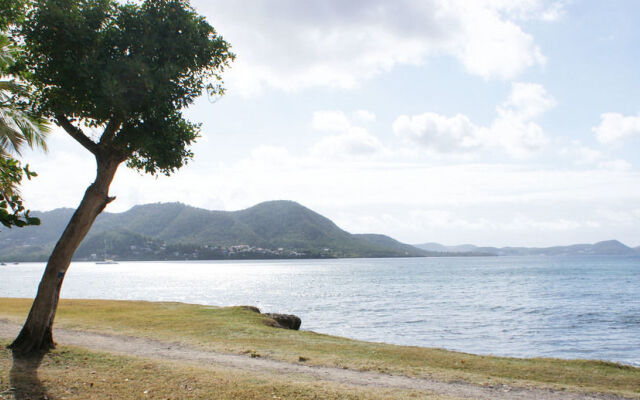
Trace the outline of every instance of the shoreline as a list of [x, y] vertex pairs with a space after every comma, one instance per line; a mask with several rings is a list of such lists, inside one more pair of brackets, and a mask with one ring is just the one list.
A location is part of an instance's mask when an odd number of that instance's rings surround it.
[[[310, 367], [313, 372], [318, 368], [329, 368], [334, 372], [342, 370], [404, 377], [405, 379], [446, 384], [453, 382], [463, 382], [474, 390], [505, 385], [511, 391], [533, 390], [541, 398], [539, 390], [544, 390], [545, 396], [549, 393], [573, 392], [586, 393], [597, 397], [574, 397], [580, 398], [640, 398], [640, 368], [602, 361], [568, 360], [540, 358], [528, 359], [485, 356], [412, 346], [401, 346], [359, 341], [307, 331], [294, 331], [274, 328], [267, 325], [268, 318], [239, 307], [219, 307], [169, 303], [132, 301], [66, 300], [62, 299], [53, 334], [87, 336], [89, 346], [99, 337], [142, 341], [199, 352], [206, 354], [225, 354], [247, 360], [282, 363], [288, 368], [295, 368], [291, 374], [301, 373], [295, 366]], [[13, 299], [1, 298], [0, 303], [0, 318], [15, 327], [20, 325], [30, 305], [31, 299]], [[609, 393], [608, 397], [602, 397], [593, 393]], [[427, 390], [420, 387], [408, 388], [414, 390]], [[176, 359], [176, 355], [167, 355], [168, 359]], [[558, 398], [571, 398], [558, 394]], [[488, 395], [481, 398], [495, 398]], [[97, 346], [98, 351], [106, 350]]]
[[[612, 360], [632, 365], [640, 360], [640, 353], [629, 339], [638, 333], [638, 326], [633, 324], [633, 294], [640, 289], [637, 273], [638, 259], [618, 258], [604, 260], [579, 258], [545, 259], [537, 257], [499, 258], [436, 258], [254, 261], [126, 262], [115, 265], [98, 265], [91, 263], [72, 263], [62, 296], [68, 298], [131, 299], [157, 301], [173, 301], [224, 306], [253, 303], [268, 312], [283, 312], [297, 314], [304, 319], [303, 329], [370, 341], [443, 348], [478, 354], [519, 357], [557, 357], [567, 359], [589, 359]], [[7, 297], [33, 297], [45, 264], [0, 267], [0, 292]]]
[[[593, 358], [573, 358], [549, 355], [545, 356], [525, 356], [477, 352], [470, 352], [451, 348], [426, 346], [417, 344], [405, 344], [372, 340], [361, 339], [354, 337], [339, 335], [312, 330], [304, 329], [304, 319], [299, 330], [302, 332], [308, 332], [316, 334], [332, 336], [340, 339], [349, 340], [376, 345], [384, 345], [434, 350], [471, 355], [475, 356], [514, 359], [527, 360], [546, 359], [564, 361], [568, 362], [575, 361], [597, 362], [608, 363], [628, 367], [640, 369], [640, 360], [633, 362], [627, 362], [620, 360]], [[85, 301], [94, 302], [134, 302], [154, 304], [180, 304], [185, 306], [204, 307], [219, 308], [217, 309], [247, 307], [238, 305], [222, 306], [199, 303], [194, 303], [170, 301], [134, 300], [103, 299], [63, 298], [60, 301], [77, 301], [81, 302]], [[0, 305], [5, 300], [10, 299], [14, 300], [32, 302], [33, 298], [17, 297], [0, 297]], [[2, 322], [2, 312], [0, 309], [0, 322]]]

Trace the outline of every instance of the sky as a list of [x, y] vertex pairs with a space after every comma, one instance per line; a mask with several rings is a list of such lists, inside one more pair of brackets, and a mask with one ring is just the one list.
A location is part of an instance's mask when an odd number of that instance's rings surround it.
[[[450, 0], [248, 0], [241, 2], [193, 0], [192, 4], [232, 46], [238, 58], [223, 75], [227, 94], [220, 98], [202, 97], [185, 112], [191, 121], [202, 123], [202, 136], [193, 147], [195, 158], [172, 177], [145, 176], [121, 166], [109, 192], [118, 198], [106, 210], [119, 213], [139, 204], [176, 201], [211, 210], [240, 210], [267, 200], [291, 199], [327, 217], [351, 233], [383, 233], [407, 243], [437, 242], [449, 245], [467, 243], [496, 246], [547, 246], [617, 239], [630, 246], [640, 246], [640, 140], [640, 1]], [[95, 162], [90, 154], [57, 128], [49, 137], [49, 153], [27, 152], [23, 158], [40, 175], [22, 187], [28, 208], [45, 211], [61, 207], [76, 207], [95, 176]]]

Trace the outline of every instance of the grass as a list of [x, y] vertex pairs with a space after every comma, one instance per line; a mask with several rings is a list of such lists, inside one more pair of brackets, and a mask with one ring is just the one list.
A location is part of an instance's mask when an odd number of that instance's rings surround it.
[[[585, 391], [617, 393], [640, 398], [640, 369], [609, 362], [574, 360], [542, 359], [527, 359], [481, 356], [435, 349], [364, 342], [310, 332], [278, 329], [269, 326], [270, 319], [240, 307], [221, 308], [177, 303], [161, 303], [122, 301], [79, 300], [61, 300], [55, 326], [72, 329], [142, 337], [172, 342], [178, 342], [216, 351], [249, 354], [286, 361], [317, 365], [322, 365], [418, 376], [429, 376], [446, 380], [465, 380], [481, 384], [494, 383], [505, 383], [518, 386], [532, 385]], [[31, 304], [31, 299], [0, 299], [0, 316], [22, 324]]]
[[319, 383], [267, 375], [244, 373], [240, 375], [223, 370], [206, 369], [169, 362], [157, 362], [112, 355], [69, 347], [63, 347], [52, 352], [43, 359], [36, 376], [31, 369], [19, 369], [14, 367], [10, 352], [6, 348], [7, 342], [0, 342], [0, 399], [20, 398], [49, 399], [169, 399], [329, 399], [446, 399], [410, 391], [386, 390], [369, 390], [337, 385], [326, 386]]

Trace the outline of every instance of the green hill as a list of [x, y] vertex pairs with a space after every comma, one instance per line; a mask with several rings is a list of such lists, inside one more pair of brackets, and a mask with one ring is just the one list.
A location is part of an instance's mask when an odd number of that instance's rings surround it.
[[431, 243], [417, 244], [414, 246], [427, 251], [455, 252], [463, 251], [469, 254], [481, 254], [501, 256], [534, 256], [538, 255], [551, 256], [635, 256], [640, 255], [640, 247], [636, 248], [632, 248], [625, 245], [617, 240], [610, 240], [594, 243], [596, 244], [577, 244], [565, 246], [557, 246], [540, 248], [530, 247], [479, 247], [472, 245], [446, 246], [436, 243]]
[[[123, 260], [265, 258], [366, 257], [382, 257], [427, 256], [429, 252], [402, 243], [383, 235], [353, 235], [341, 229], [330, 220], [299, 204], [291, 201], [269, 201], [247, 209], [233, 212], [204, 210], [179, 203], [161, 203], [136, 206], [123, 213], [104, 213], [99, 216], [92, 229], [79, 248], [75, 255], [76, 260], [111, 258]], [[42, 226], [0, 231], [0, 258], [4, 261], [44, 261], [73, 213], [72, 209], [58, 209], [52, 211], [32, 214], [41, 218]]]

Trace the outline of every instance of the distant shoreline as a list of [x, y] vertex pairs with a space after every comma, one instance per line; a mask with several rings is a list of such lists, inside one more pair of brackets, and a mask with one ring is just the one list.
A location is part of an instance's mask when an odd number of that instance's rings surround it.
[[[213, 258], [193, 259], [174, 258], [156, 259], [125, 259], [115, 258], [111, 259], [117, 263], [122, 262], [178, 262], [237, 261], [267, 261], [290, 260], [338, 260], [361, 259], [398, 259], [405, 258], [409, 259], [424, 258], [472, 258], [515, 257], [556, 257], [560, 258], [567, 257], [609, 257], [640, 258], [640, 254], [489, 254], [485, 253], [481, 254], [461, 253], [441, 253], [436, 255], [416, 256], [389, 256], [367, 257], [281, 257], [262, 257]], [[5, 266], [8, 267], [25, 263], [46, 263], [49, 258], [40, 258], [38, 259], [13, 259], [0, 261], [0, 268]], [[90, 259], [73, 259], [72, 262], [83, 262], [100, 264], [104, 264], [102, 260]]]
[[[324, 256], [318, 257], [314, 256], [282, 257], [257, 257], [245, 256], [218, 258], [162, 258], [137, 259], [127, 258], [119, 258], [116, 256], [109, 258], [117, 262], [137, 262], [172, 261], [242, 261], [253, 260], [257, 261], [278, 260], [296, 260], [349, 259], [382, 259], [386, 258], [390, 259], [405, 258], [455, 258], [462, 257], [466, 258], [471, 257], [496, 257], [499, 255], [484, 253], [439, 253], [434, 254], [415, 256], [408, 255], [396, 256], [360, 257], [340, 257]], [[1, 261], [2, 264], [9, 265], [17, 263], [42, 262], [48, 262], [48, 257], [34, 259], [6, 259]], [[83, 258], [79, 259], [73, 259], [72, 262], [95, 262], [99, 263], [103, 260], [97, 259], [92, 259]]]

